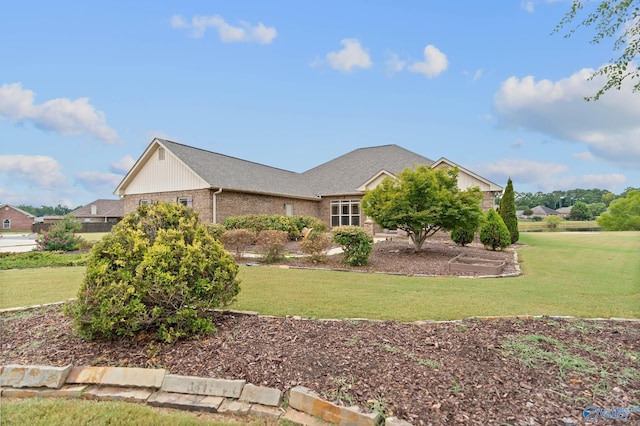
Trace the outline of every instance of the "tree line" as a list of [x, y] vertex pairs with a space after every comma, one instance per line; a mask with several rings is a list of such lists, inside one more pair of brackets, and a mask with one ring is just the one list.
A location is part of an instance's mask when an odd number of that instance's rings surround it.
[[528, 192], [515, 192], [514, 199], [517, 210], [523, 210], [530, 209], [537, 206], [544, 206], [553, 209], [557, 209], [563, 207], [569, 207], [574, 206], [578, 201], [588, 205], [602, 203], [608, 208], [611, 202], [617, 199], [626, 197], [629, 192], [635, 190], [640, 190], [640, 188], [627, 187], [621, 194], [617, 195], [607, 190], [599, 189], [575, 189], [564, 191], [555, 191], [548, 193], [538, 192], [534, 193]]
[[77, 207], [72, 209], [59, 204], [56, 206], [45, 206], [35, 207], [28, 205], [21, 205], [15, 206], [18, 208], [37, 217], [48, 216], [64, 216], [77, 209]]

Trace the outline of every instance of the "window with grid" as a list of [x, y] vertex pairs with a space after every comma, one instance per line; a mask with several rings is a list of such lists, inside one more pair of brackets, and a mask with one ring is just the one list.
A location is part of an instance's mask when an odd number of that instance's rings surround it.
[[333, 200], [331, 203], [331, 225], [332, 227], [349, 225], [360, 226], [360, 200], [354, 199], [356, 200]]

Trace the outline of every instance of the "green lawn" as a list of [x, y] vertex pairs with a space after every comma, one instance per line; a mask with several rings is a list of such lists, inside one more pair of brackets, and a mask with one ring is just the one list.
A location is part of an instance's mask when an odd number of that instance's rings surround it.
[[[541, 233], [521, 234], [521, 242], [528, 245], [518, 249], [524, 275], [516, 278], [484, 279], [403, 277], [374, 274], [286, 269], [271, 267], [241, 267], [242, 288], [239, 299], [232, 309], [251, 310], [270, 315], [295, 315], [318, 318], [348, 318], [393, 319], [405, 321], [424, 319], [442, 320], [485, 315], [568, 315], [583, 317], [640, 317], [640, 232], [573, 233]], [[84, 267], [71, 267], [40, 270], [0, 271], [0, 306], [5, 307], [57, 301], [74, 297], [83, 276]]]
[[[581, 230], [579, 231], [590, 230], [597, 231], [601, 229], [594, 219], [594, 221], [571, 221], [563, 220], [558, 225], [557, 231], [564, 231]], [[527, 232], [550, 231], [547, 224], [542, 221], [538, 222], [530, 221], [518, 221], [518, 228], [520, 232]]]

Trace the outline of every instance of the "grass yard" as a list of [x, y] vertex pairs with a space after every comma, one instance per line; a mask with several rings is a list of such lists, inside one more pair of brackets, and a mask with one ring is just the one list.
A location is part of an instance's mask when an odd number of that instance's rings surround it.
[[[554, 232], [571, 231], [598, 231], [602, 228], [594, 221], [570, 221], [564, 220], [558, 224], [558, 226]], [[546, 223], [542, 221], [538, 222], [530, 221], [518, 221], [518, 228], [520, 232], [530, 232], [551, 231]]]
[[238, 418], [227, 416], [221, 421], [223, 417], [205, 413], [196, 413], [165, 409], [159, 409], [144, 405], [124, 402], [101, 402], [81, 400], [51, 399], [32, 398], [28, 399], [3, 399], [1, 407], [2, 413], [0, 422], [4, 425], [23, 425], [38, 426], [61, 425], [119, 425], [198, 426], [202, 425], [217, 426], [237, 424], [261, 425], [276, 424], [276, 422], [270, 423], [246, 417]]
[[[297, 315], [316, 318], [349, 318], [392, 319], [406, 321], [425, 319], [443, 320], [486, 315], [570, 315], [580, 317], [640, 317], [640, 232], [562, 233], [522, 233], [520, 242], [527, 245], [518, 249], [524, 275], [516, 278], [484, 279], [410, 277], [328, 271], [319, 271], [243, 266], [241, 270], [242, 290], [234, 309], [255, 311], [269, 315]], [[59, 301], [75, 297], [84, 273], [84, 267], [69, 267], [26, 270], [0, 271], [0, 308]]]

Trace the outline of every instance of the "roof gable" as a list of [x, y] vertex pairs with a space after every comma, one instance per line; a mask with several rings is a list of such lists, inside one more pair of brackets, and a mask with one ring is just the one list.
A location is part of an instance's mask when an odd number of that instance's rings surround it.
[[499, 192], [503, 191], [503, 187], [500, 186], [453, 162], [443, 157], [432, 164], [432, 168], [436, 169], [443, 168], [452, 168], [457, 167], [459, 170], [458, 181], [458, 185], [461, 190], [464, 190], [471, 187], [478, 186], [482, 192], [483, 191]]
[[0, 204], [0, 209], [3, 209], [8, 208], [13, 210], [28, 217], [32, 218], [36, 217], [34, 215], [30, 213], [18, 208], [8, 204], [2, 204], [1, 206]]
[[343, 155], [303, 173], [308, 182], [315, 187], [318, 194], [323, 195], [336, 195], [360, 193], [362, 187], [378, 176], [380, 172], [384, 171], [392, 175], [396, 175], [406, 168], [422, 164], [431, 165], [434, 161], [394, 144], [374, 147], [360, 148]]

